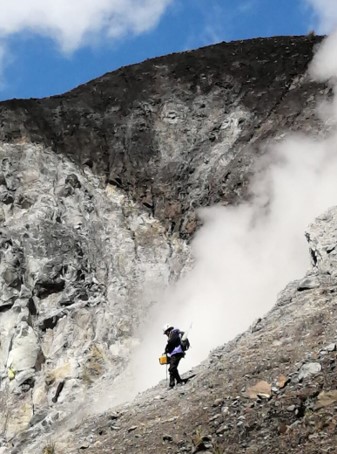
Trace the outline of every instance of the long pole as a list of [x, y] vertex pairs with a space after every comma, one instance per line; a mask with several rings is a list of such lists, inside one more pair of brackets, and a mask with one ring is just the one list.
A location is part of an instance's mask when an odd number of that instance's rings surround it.
[[189, 327], [188, 330], [185, 331], [183, 337], [182, 335], [182, 339], [183, 341], [186, 340], [187, 336], [188, 338], [188, 335], [192, 328], [192, 322], [191, 322]]

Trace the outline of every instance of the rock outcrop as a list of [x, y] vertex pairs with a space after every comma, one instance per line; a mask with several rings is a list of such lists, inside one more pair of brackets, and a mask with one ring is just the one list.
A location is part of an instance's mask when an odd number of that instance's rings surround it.
[[90, 169], [81, 170], [66, 158], [56, 154], [40, 145], [4, 145], [0, 145], [2, 216], [0, 252], [1, 257], [0, 272], [0, 333], [1, 406], [0, 429], [9, 440], [21, 430], [44, 420], [55, 404], [80, 399], [81, 394], [97, 379], [105, 374], [115, 377], [126, 364], [129, 352], [137, 342], [134, 332], [158, 292], [178, 277], [188, 262], [188, 249], [179, 238], [168, 237], [162, 225], [147, 213], [142, 211], [116, 187], [108, 185], [102, 190], [99, 178], [93, 175]]

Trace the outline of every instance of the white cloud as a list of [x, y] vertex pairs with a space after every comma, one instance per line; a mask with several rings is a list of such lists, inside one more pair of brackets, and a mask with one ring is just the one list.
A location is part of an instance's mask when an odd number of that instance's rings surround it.
[[113, 40], [128, 34], [140, 34], [155, 27], [167, 8], [174, 0], [56, 0], [31, 0], [27, 1], [17, 0], [0, 0], [0, 38], [5, 39], [15, 34], [28, 31], [34, 34], [50, 38], [56, 42], [64, 53], [71, 53], [81, 46], [89, 43], [92, 37], [106, 36]]
[[306, 0], [306, 2], [309, 6], [313, 8], [316, 17], [317, 25], [317, 32], [324, 34], [331, 32], [337, 28], [337, 0]]

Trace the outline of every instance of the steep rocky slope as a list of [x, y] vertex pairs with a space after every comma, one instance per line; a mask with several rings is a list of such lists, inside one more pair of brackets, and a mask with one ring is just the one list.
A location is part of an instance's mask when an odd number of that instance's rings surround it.
[[[302, 279], [291, 283], [282, 291], [274, 308], [267, 316], [255, 322], [251, 329], [226, 345], [215, 350], [206, 361], [192, 371], [193, 378], [184, 386], [170, 391], [164, 382], [142, 394], [133, 403], [115, 408], [98, 417], [78, 421], [74, 416], [67, 421], [45, 429], [47, 433], [55, 433], [50, 439], [44, 438], [46, 451], [52, 447], [57, 452], [77, 453], [81, 452], [102, 454], [107, 453], [222, 453], [245, 452], [257, 454], [263, 452], [281, 454], [285, 452], [300, 453], [336, 452], [336, 438], [337, 418], [336, 414], [337, 394], [336, 363], [337, 359], [336, 306], [336, 283], [337, 209], [333, 208], [319, 218], [309, 228], [307, 234], [311, 254], [315, 259], [312, 267]], [[37, 453], [41, 443], [37, 437], [39, 433], [36, 426], [25, 433], [12, 453]], [[30, 448], [24, 448], [30, 439]]]
[[[217, 202], [233, 204], [248, 196], [248, 181], [257, 157], [268, 150], [268, 140], [279, 140], [287, 130], [323, 133], [328, 128], [315, 117], [314, 108], [320, 96], [330, 96], [329, 88], [311, 81], [306, 72], [319, 36], [260, 39], [217, 45], [195, 51], [163, 57], [108, 74], [61, 96], [37, 100], [12, 100], [0, 104], [0, 223], [0, 281], [1, 379], [0, 453], [48, 453], [56, 442], [54, 452], [186, 452], [211, 451], [284, 452], [280, 446], [302, 441], [325, 449], [329, 445], [313, 431], [303, 435], [321, 413], [326, 419], [332, 407], [316, 410], [315, 405], [321, 391], [334, 391], [333, 364], [335, 357], [333, 322], [335, 213], [309, 236], [316, 265], [306, 282], [290, 284], [273, 311], [251, 331], [218, 350], [195, 371], [197, 375], [185, 388], [168, 395], [164, 383], [140, 396], [134, 405], [87, 420], [97, 383], [111, 383], [125, 369], [129, 356], [139, 340], [136, 328], [167, 286], [178, 279], [192, 264], [188, 242], [198, 226], [195, 209]], [[267, 382], [258, 394], [268, 394], [267, 398], [247, 400], [246, 389], [260, 379]], [[310, 382], [296, 379], [302, 366], [309, 358], [318, 374], [310, 374]], [[284, 436], [279, 447], [276, 434]], [[302, 399], [301, 391], [311, 394]], [[334, 425], [333, 414], [327, 423]]]
[[308, 229], [307, 236], [312, 256], [316, 258], [311, 269], [303, 279], [290, 283], [281, 293], [275, 306], [269, 314], [252, 325], [251, 329], [228, 344], [215, 350], [207, 361], [191, 372], [197, 375], [184, 386], [175, 390], [167, 390], [164, 383], [139, 396], [133, 405], [125, 406], [110, 412], [100, 418], [79, 425], [55, 446], [74, 454], [80, 449], [88, 453], [179, 453], [190, 452], [225, 453], [244, 452], [257, 454], [263, 452], [280, 454], [286, 452], [299, 453], [336, 452], [337, 406], [336, 347], [337, 343], [336, 320], [337, 289], [336, 282], [337, 211], [335, 207], [320, 217]]

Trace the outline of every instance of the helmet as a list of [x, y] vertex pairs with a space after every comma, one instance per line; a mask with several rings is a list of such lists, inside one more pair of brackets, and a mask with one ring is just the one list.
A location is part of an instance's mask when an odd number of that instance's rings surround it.
[[167, 323], [167, 324], [164, 325], [162, 329], [163, 329], [163, 334], [166, 334], [166, 332], [174, 328], [173, 327], [172, 325]]

